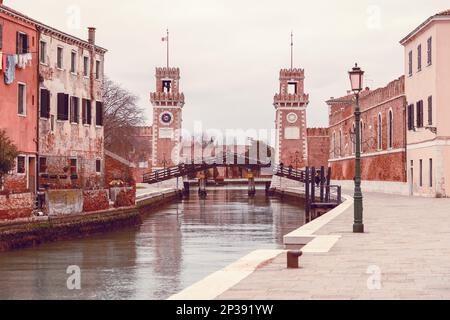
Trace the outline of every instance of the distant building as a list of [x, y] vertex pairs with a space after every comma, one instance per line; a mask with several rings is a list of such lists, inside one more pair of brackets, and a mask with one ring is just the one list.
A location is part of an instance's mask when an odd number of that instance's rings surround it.
[[[372, 90], [368, 88], [360, 93], [361, 121], [361, 176], [366, 190], [382, 190], [388, 192], [398, 192], [403, 193], [406, 181], [406, 171], [405, 167], [406, 155], [405, 112], [406, 101], [404, 87], [404, 76], [392, 82], [385, 87]], [[350, 94], [339, 98], [333, 98], [328, 101], [329, 109], [329, 124], [330, 146], [329, 161], [332, 171], [332, 179], [339, 180], [341, 184], [352, 186], [355, 175], [355, 157], [356, 145], [355, 134], [356, 130], [354, 114], [355, 108], [354, 94]]]
[[450, 197], [450, 128], [449, 124], [450, 112], [450, 10], [446, 10], [429, 18], [399, 42], [404, 46], [405, 68], [405, 85], [407, 104], [407, 165], [410, 194], [438, 197]]
[[140, 127], [136, 127], [134, 130], [133, 139], [134, 140], [132, 153], [128, 157], [130, 161], [134, 164], [134, 175], [136, 182], [140, 183], [143, 179], [143, 175], [152, 171], [152, 160], [153, 128], [150, 126], [144, 126]]

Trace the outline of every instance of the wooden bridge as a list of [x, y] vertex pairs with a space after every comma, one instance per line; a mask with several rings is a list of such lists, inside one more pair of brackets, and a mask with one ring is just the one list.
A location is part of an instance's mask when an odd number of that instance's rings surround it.
[[[296, 170], [291, 167], [286, 167], [282, 165], [274, 165], [273, 175], [291, 180], [296, 181], [304, 185], [305, 199], [305, 210], [307, 214], [318, 209], [329, 209], [338, 206], [342, 201], [341, 190], [341, 186], [331, 185], [331, 167], [325, 173], [325, 166], [319, 169], [306, 167], [304, 170]], [[256, 169], [273, 167], [271, 163], [264, 163], [256, 159], [253, 159], [243, 155], [230, 153], [222, 153], [215, 157], [205, 159], [200, 163], [185, 164], [185, 163], [148, 173], [143, 175], [143, 182], [149, 184], [153, 184], [177, 178], [188, 176], [209, 170], [214, 168], [231, 166], [249, 169]]]

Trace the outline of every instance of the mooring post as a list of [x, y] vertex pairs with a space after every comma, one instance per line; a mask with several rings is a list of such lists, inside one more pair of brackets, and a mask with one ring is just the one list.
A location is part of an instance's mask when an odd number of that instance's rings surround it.
[[183, 182], [183, 187], [184, 185], [183, 192], [186, 197], [187, 196], [190, 194], [190, 186], [189, 182]]
[[271, 182], [265, 182], [265, 189], [266, 195], [270, 194]]
[[254, 197], [256, 193], [255, 181], [254, 176], [252, 172], [249, 172], [248, 175], [248, 194], [250, 197]]
[[320, 176], [320, 202], [323, 203], [324, 201], [325, 177], [325, 167], [323, 166], [321, 167]]
[[328, 167], [328, 171], [326, 181], [326, 189], [325, 202], [329, 203], [330, 201], [330, 192], [331, 174], [331, 167]]
[[203, 198], [207, 196], [206, 185], [206, 176], [203, 172], [199, 177], [199, 196]]
[[306, 222], [309, 222], [310, 212], [310, 171], [309, 167], [306, 167], [305, 172], [305, 218]]

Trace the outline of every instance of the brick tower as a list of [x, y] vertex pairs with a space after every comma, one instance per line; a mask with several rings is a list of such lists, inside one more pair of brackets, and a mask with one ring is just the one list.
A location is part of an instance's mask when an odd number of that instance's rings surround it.
[[275, 95], [274, 100], [274, 106], [276, 110], [276, 119], [277, 141], [275, 159], [276, 163], [282, 163], [287, 167], [291, 165], [294, 169], [305, 167], [308, 162], [307, 129], [306, 120], [306, 108], [309, 102], [309, 95], [304, 93], [304, 69], [289, 68], [280, 70], [280, 92]]
[[180, 88], [179, 84], [180, 78], [180, 72], [179, 68], [171, 68], [166, 67], [162, 68], [156, 68], [156, 92], [150, 93], [151, 102], [153, 106], [153, 130], [152, 161], [153, 169], [159, 169], [172, 166], [178, 164], [180, 154], [182, 115], [182, 109], [184, 105], [184, 94], [180, 92]]

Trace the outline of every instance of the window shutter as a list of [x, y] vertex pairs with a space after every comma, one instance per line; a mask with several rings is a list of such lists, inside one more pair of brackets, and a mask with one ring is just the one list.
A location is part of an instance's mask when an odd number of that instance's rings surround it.
[[16, 32], [16, 53], [19, 54], [20, 52], [19, 53], [20, 43], [20, 32]]
[[41, 111], [41, 117], [44, 118], [49, 118], [50, 110], [50, 93], [49, 91], [45, 89], [41, 89], [41, 99], [40, 103], [41, 107], [40, 113]]
[[69, 96], [68, 94], [64, 94], [64, 119], [62, 120], [69, 120]]
[[86, 114], [87, 120], [87, 124], [91, 125], [92, 123], [92, 117], [91, 106], [91, 102], [90, 100], [86, 100], [87, 105], [86, 106], [87, 110]]
[[96, 125], [98, 126], [102, 126], [103, 124], [103, 103], [101, 102], [96, 102]]
[[28, 43], [29, 45], [28, 39], [28, 35], [25, 34], [23, 37], [23, 53], [27, 53], [29, 52], [29, 48]]
[[432, 103], [432, 97], [431, 95], [428, 99], [428, 124], [431, 126], [433, 123], [433, 116], [432, 112], [433, 108]]
[[64, 117], [64, 93], [58, 93], [57, 96], [57, 120], [65, 120], [63, 119]]

